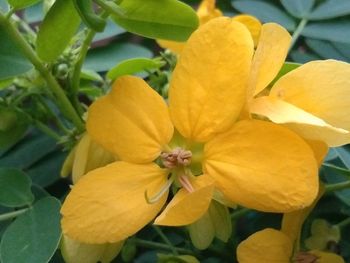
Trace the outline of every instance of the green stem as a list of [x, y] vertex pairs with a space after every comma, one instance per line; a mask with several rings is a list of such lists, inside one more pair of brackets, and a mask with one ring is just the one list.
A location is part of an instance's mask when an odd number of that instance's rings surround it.
[[98, 0], [94, 0], [96, 4], [100, 6], [103, 9], [109, 13], [118, 16], [124, 16], [124, 12], [122, 8], [118, 6], [115, 2], [111, 1]]
[[33, 120], [34, 125], [40, 130], [49, 136], [58, 141], [62, 140], [61, 139], [61, 136], [48, 127], [48, 126], [37, 120]]
[[348, 170], [344, 168], [339, 167], [331, 164], [326, 163], [325, 162], [322, 166], [330, 168], [338, 171], [342, 173], [343, 175], [350, 176], [350, 170]]
[[177, 251], [177, 253], [181, 254], [194, 255], [194, 252], [190, 250], [181, 248], [174, 247], [171, 247], [165, 244], [161, 243], [144, 240], [136, 238], [132, 240], [134, 241], [136, 245], [149, 248], [156, 249], [167, 250], [172, 251], [173, 248]]
[[80, 82], [80, 75], [83, 64], [84, 61], [88, 50], [93, 39], [96, 33], [96, 31], [89, 29], [87, 32], [86, 36], [81, 46], [79, 55], [75, 64], [73, 73], [72, 77], [71, 86], [73, 96], [76, 96], [78, 93]]
[[291, 45], [290, 43], [289, 51], [291, 50], [297, 41], [302, 31], [305, 27], [308, 21], [306, 18], [303, 18], [300, 22], [298, 26], [294, 32], [292, 36]]
[[65, 134], [70, 134], [70, 130], [65, 127], [65, 126], [59, 118], [46, 103], [43, 98], [42, 98], [39, 94], [38, 99], [41, 104], [49, 114], [52, 119], [54, 120], [58, 128], [62, 130]]
[[57, 104], [64, 116], [71, 120], [74, 123], [78, 130], [82, 132], [85, 128], [83, 121], [77, 113], [67, 97], [66, 96], [63, 90], [56, 80], [45, 66], [43, 62], [41, 61], [32, 48], [9, 20], [8, 21], [2, 12], [0, 13], [0, 23], [14, 42], [15, 42], [22, 52], [40, 73], [46, 81], [48, 86], [55, 95], [57, 99]]
[[3, 221], [9, 220], [15, 218], [20, 215], [26, 212], [29, 208], [25, 208], [20, 210], [19, 210], [3, 214], [0, 215], [0, 222]]
[[236, 220], [241, 217], [245, 215], [252, 210], [249, 209], [247, 208], [243, 208], [239, 209], [240, 210], [234, 212], [231, 214], [231, 218], [232, 220]]
[[338, 226], [340, 228], [344, 228], [346, 226], [350, 224], [350, 217], [342, 221], [335, 226]]
[[344, 182], [332, 184], [329, 184], [325, 186], [326, 193], [328, 193], [341, 190], [345, 189], [350, 187], [350, 181], [346, 181]]
[[158, 226], [154, 225], [153, 226], [153, 227], [157, 233], [162, 239], [169, 247], [174, 255], [178, 255], [178, 253], [174, 246], [173, 245], [167, 237]]

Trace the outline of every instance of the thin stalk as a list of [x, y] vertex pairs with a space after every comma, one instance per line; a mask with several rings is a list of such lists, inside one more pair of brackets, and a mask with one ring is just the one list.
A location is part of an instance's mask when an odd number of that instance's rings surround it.
[[348, 170], [344, 168], [339, 167], [331, 164], [325, 163], [323, 164], [322, 165], [322, 166], [330, 168], [338, 171], [342, 173], [343, 175], [350, 176], [350, 170]]
[[55, 95], [57, 99], [57, 104], [64, 116], [72, 121], [75, 125], [79, 131], [83, 131], [85, 128], [84, 124], [82, 120], [66, 96], [63, 90], [51, 73], [45, 66], [44, 64], [36, 54], [30, 45], [26, 41], [24, 38], [10, 21], [6, 19], [6, 18], [2, 12], [0, 12], [0, 23], [6, 31], [11, 39], [15, 42], [22, 52], [40, 73], [45, 80], [48, 86]]
[[[132, 240], [134, 241], [136, 245], [148, 248], [156, 249], [160, 249], [165, 250], [172, 251], [173, 248], [166, 244], [150, 241], [149, 241], [136, 238]], [[174, 248], [177, 252], [177, 253], [181, 254], [194, 255], [194, 252], [190, 250], [187, 249], [174, 247]]]
[[69, 134], [70, 134], [70, 130], [66, 127], [65, 126], [62, 122], [58, 117], [46, 103], [43, 98], [39, 95], [38, 97], [39, 101], [41, 104], [50, 115], [51, 119], [52, 117], [54, 121], [59, 129], [61, 129], [64, 133]]
[[348, 188], [350, 188], [350, 181], [346, 181], [344, 182], [332, 184], [329, 184], [325, 186], [326, 193], [328, 193], [341, 190]]
[[154, 225], [153, 226], [153, 227], [157, 233], [162, 239], [171, 249], [171, 250], [174, 255], [178, 255], [178, 253], [174, 246], [173, 245], [167, 237], [158, 226]]
[[15, 218], [20, 215], [26, 212], [30, 208], [25, 208], [20, 210], [19, 210], [3, 214], [0, 215], [0, 222], [3, 221], [5, 221]]
[[[80, 113], [82, 113], [83, 109], [82, 110], [81, 106], [78, 101], [78, 95], [80, 83], [80, 76], [81, 72], [87, 53], [92, 42], [94, 37], [95, 37], [96, 33], [97, 32], [92, 29], [88, 29], [84, 40], [82, 43], [78, 57], [74, 66], [74, 68], [71, 81], [71, 91], [73, 99], [73, 104], [74, 102], [75, 106]], [[101, 13], [101, 18], [105, 19], [108, 17], [108, 13], [105, 11]]]
[[40, 121], [36, 120], [33, 120], [33, 124], [40, 130], [57, 141], [59, 141], [61, 140], [61, 136], [46, 125]]
[[78, 93], [80, 81], [80, 75], [83, 64], [84, 61], [88, 50], [93, 39], [96, 33], [96, 31], [89, 29], [87, 32], [86, 36], [80, 48], [80, 52], [74, 67], [71, 84], [71, 90], [73, 95], [79, 94]]
[[111, 1], [98, 0], [94, 0], [96, 4], [100, 6], [103, 9], [109, 13], [115, 15], [119, 16], [123, 16], [125, 15], [123, 9], [116, 4], [115, 2]]
[[350, 217], [346, 219], [335, 225], [338, 226], [340, 228], [344, 228], [346, 226], [350, 224]]
[[297, 41], [301, 33], [305, 27], [308, 21], [306, 18], [303, 18], [300, 22], [298, 26], [294, 32], [292, 36], [291, 45], [290, 43], [289, 51], [291, 50]]
[[232, 220], [236, 220], [241, 217], [245, 215], [252, 210], [249, 209], [247, 208], [243, 208], [239, 209], [240, 210], [234, 212], [231, 214], [231, 218]]

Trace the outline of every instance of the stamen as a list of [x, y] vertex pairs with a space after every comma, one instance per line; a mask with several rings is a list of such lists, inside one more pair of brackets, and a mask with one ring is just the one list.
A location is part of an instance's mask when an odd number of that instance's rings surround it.
[[170, 169], [174, 168], [180, 165], [183, 166], [187, 166], [191, 163], [191, 159], [192, 155], [191, 151], [188, 151], [178, 147], [173, 150], [169, 152], [162, 152], [160, 156], [165, 167], [169, 168]]
[[167, 180], [167, 181], [161, 188], [157, 194], [150, 198], [148, 195], [147, 189], [144, 194], [145, 196], [145, 198], [148, 204], [153, 204], [159, 201], [160, 199], [170, 187], [171, 186], [175, 179], [175, 178], [173, 175], [171, 178]]
[[193, 193], [194, 192], [194, 188], [191, 183], [189, 179], [186, 175], [182, 175], [179, 177], [179, 181], [182, 187], [186, 189], [189, 193]]

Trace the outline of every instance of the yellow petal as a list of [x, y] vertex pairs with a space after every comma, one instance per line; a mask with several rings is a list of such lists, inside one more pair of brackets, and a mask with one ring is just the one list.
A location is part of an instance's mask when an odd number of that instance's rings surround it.
[[153, 219], [161, 209], [166, 200], [167, 193], [156, 204], [148, 204], [145, 199], [145, 190], [152, 196], [165, 184], [168, 171], [160, 168], [154, 164], [147, 164], [139, 165], [122, 162], [116, 162], [104, 167], [94, 170], [79, 180], [67, 197], [63, 205], [61, 212], [63, 216], [62, 221], [63, 233], [67, 235], [71, 238], [84, 243], [100, 244], [109, 242], [112, 243], [125, 239], [134, 234]]
[[92, 140], [90, 136], [86, 132], [83, 136], [76, 147], [76, 152], [72, 168], [72, 180], [74, 184], [84, 175], [88, 172], [97, 168], [102, 167], [116, 160], [114, 156]]
[[350, 133], [344, 129], [335, 127], [316, 116], [299, 108], [294, 105], [274, 97], [261, 97], [254, 100], [250, 106], [251, 113], [259, 114], [267, 117], [273, 122], [285, 125], [306, 139], [323, 141], [330, 146], [338, 146], [350, 142]]
[[[282, 222], [281, 231], [287, 235], [291, 241], [293, 243], [297, 241], [296, 246], [298, 246], [299, 246], [298, 237], [299, 239], [302, 228], [304, 222], [310, 213], [314, 208], [318, 201], [322, 196], [324, 194], [325, 190], [324, 186], [321, 183], [319, 186], [319, 190], [316, 198], [311, 205], [303, 209], [284, 214]], [[298, 247], [297, 248], [294, 249], [298, 249]]]
[[164, 101], [146, 82], [139, 78], [130, 76], [120, 77], [114, 84], [112, 90], [108, 95], [101, 98], [94, 102], [90, 108], [88, 113], [87, 128], [88, 132], [93, 139], [107, 150], [121, 158], [122, 160], [137, 163], [146, 163], [152, 161], [159, 156], [162, 147], [170, 141], [173, 133], [173, 127], [170, 120], [167, 107]]
[[232, 17], [234, 18], [232, 19], [239, 22], [240, 22], [246, 26], [250, 32], [254, 41], [254, 45], [257, 46], [260, 35], [262, 25], [260, 21], [256, 18], [254, 16], [243, 14]]
[[306, 140], [306, 141], [313, 151], [319, 167], [322, 165], [325, 158], [328, 152], [329, 148], [325, 143], [321, 141], [311, 140]]
[[60, 176], [64, 178], [69, 176], [71, 174], [74, 161], [75, 158], [76, 146], [72, 149], [71, 149], [65, 160], [63, 164], [60, 172]]
[[267, 228], [261, 231], [255, 233], [239, 244], [237, 251], [237, 257], [239, 263], [272, 263], [289, 263], [292, 252], [293, 247], [291, 242], [287, 236], [281, 232], [274, 229]]
[[197, 12], [197, 14], [199, 18], [200, 25], [202, 25], [215, 18], [218, 17], [222, 16], [222, 12], [218, 9], [215, 6], [215, 0], [202, 0], [202, 1], [199, 6]]
[[91, 141], [91, 139], [89, 135], [88, 134], [84, 134], [83, 136], [76, 147], [76, 152], [73, 164], [72, 171], [72, 177], [73, 183], [76, 183], [86, 172], [86, 166], [88, 161], [89, 149]]
[[249, 31], [243, 25], [228, 18], [223, 17], [214, 19], [202, 26], [192, 34], [185, 47], [179, 59], [171, 80], [169, 93], [170, 113], [175, 126], [184, 137], [197, 141], [206, 141], [216, 133], [226, 130], [230, 127], [238, 116], [246, 99], [246, 88], [253, 49], [253, 43]]
[[241, 121], [234, 125], [228, 132], [218, 135], [204, 146], [205, 155], [204, 172], [215, 179], [217, 186], [231, 201], [249, 208], [269, 212], [288, 212], [303, 208], [311, 204], [316, 197], [318, 190], [318, 176], [317, 163], [310, 147], [299, 137], [288, 129], [272, 123], [255, 120]]
[[312, 251], [308, 252], [320, 258], [317, 261], [317, 263], [345, 263], [344, 259], [340, 256], [336, 254], [327, 252], [319, 251]]
[[62, 237], [60, 249], [63, 257], [66, 263], [94, 263], [98, 262], [107, 263], [111, 262], [119, 253], [123, 245], [124, 241], [119, 242], [110, 244], [111, 243], [103, 244], [87, 244], [76, 241], [64, 235]]
[[267, 87], [267, 86], [275, 77], [280, 70], [284, 62], [287, 55], [290, 44], [291, 38], [290, 34], [282, 27], [277, 24], [273, 23], [265, 23], [262, 27], [257, 49], [254, 55], [251, 71], [251, 75], [249, 83], [249, 96], [255, 95], [257, 94]]
[[213, 193], [214, 189], [214, 182], [208, 175], [203, 175], [198, 177], [193, 180], [193, 185], [195, 192], [189, 193], [186, 189], [182, 188], [179, 190], [163, 212], [155, 219], [155, 224], [159, 225], [176, 226], [188, 225], [194, 222], [200, 218], [207, 211], [212, 198]]
[[170, 50], [174, 53], [176, 54], [180, 54], [183, 49], [185, 45], [185, 43], [183, 42], [179, 42], [166, 40], [162, 40], [158, 39], [157, 42], [159, 46], [165, 49], [169, 49]]
[[283, 76], [277, 81], [272, 89], [270, 94], [310, 113], [323, 120], [333, 126], [349, 131], [350, 129], [350, 120], [349, 116], [350, 112], [350, 87], [350, 64], [343, 62], [332, 60], [325, 61], [314, 61], [307, 63]]

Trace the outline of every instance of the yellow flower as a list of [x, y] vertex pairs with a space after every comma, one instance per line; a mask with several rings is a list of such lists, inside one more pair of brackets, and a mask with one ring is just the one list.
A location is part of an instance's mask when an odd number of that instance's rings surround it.
[[[266, 54], [260, 56], [260, 62], [256, 63], [256, 70], [255, 79], [252, 79], [249, 86], [250, 94], [248, 101], [248, 108], [251, 113], [265, 116], [273, 122], [286, 126], [308, 140], [316, 140], [324, 142], [331, 147], [344, 145], [350, 143], [350, 77], [350, 65], [347, 63], [333, 60], [317, 61], [313, 61], [303, 65], [281, 77], [273, 86], [269, 92], [268, 96], [258, 96], [276, 76], [282, 66], [288, 50], [290, 38], [288, 33], [278, 34], [274, 34], [270, 31], [270, 36], [264, 41], [267, 48], [257, 48], [256, 57], [258, 52]], [[262, 29], [259, 45], [264, 37], [264, 25]], [[255, 100], [252, 96], [256, 96]]]
[[314, 251], [302, 252], [298, 253], [295, 257], [292, 257], [293, 249], [293, 243], [287, 235], [280, 231], [268, 228], [255, 233], [249, 237], [238, 246], [237, 254], [238, 262], [241, 263], [272, 263], [270, 262], [279, 263], [290, 263], [292, 258], [292, 263], [344, 263], [343, 258], [333, 253], [313, 250]]
[[[213, 19], [224, 15], [222, 13], [215, 5], [216, 0], [202, 0], [197, 10], [197, 14], [199, 19], [200, 26], [203, 25]], [[245, 25], [250, 32], [253, 38], [255, 46], [259, 38], [260, 33], [261, 25], [260, 21], [254, 17], [249, 15], [238, 15], [233, 18], [236, 21], [241, 23]], [[164, 40], [157, 40], [157, 42], [163, 49], [168, 49], [177, 54], [180, 54], [186, 44], [184, 42], [180, 42]]]
[[[71, 238], [87, 243], [116, 242], [134, 234], [156, 217], [166, 202], [169, 188], [172, 184], [178, 190], [172, 200], [155, 220], [155, 224], [175, 226], [191, 224], [205, 214], [212, 199], [214, 184], [232, 202], [258, 210], [276, 212], [290, 212], [309, 205], [315, 199], [318, 189], [317, 164], [310, 147], [298, 136], [288, 129], [272, 123], [256, 120], [237, 121], [246, 102], [254, 45], [250, 32], [240, 23], [224, 17], [211, 20], [192, 34], [181, 55], [172, 76], [169, 92], [169, 108], [160, 96], [141, 79], [129, 76], [119, 78], [108, 95], [97, 100], [89, 109], [87, 128], [89, 135], [104, 148], [123, 160], [87, 173], [73, 188], [62, 207], [62, 231]], [[156, 164], [155, 160], [162, 163], [163, 168]]]
[[[313, 250], [305, 252], [301, 252], [299, 246], [301, 232], [304, 221], [315, 206], [318, 201], [324, 193], [324, 188], [321, 183], [317, 198], [314, 201], [310, 206], [300, 210], [284, 214], [282, 224], [281, 231], [269, 228], [259, 231], [255, 233], [239, 244], [237, 251], [237, 258], [239, 263], [253, 263], [257, 262], [262, 263], [268, 263], [272, 262], [281, 263], [291, 263], [289, 262], [298, 263], [344, 263], [343, 258], [333, 253], [330, 253], [317, 250]], [[325, 155], [325, 151], [321, 151], [315, 155]]]
[[117, 160], [117, 158], [107, 151], [101, 147], [95, 142], [92, 140], [88, 134], [84, 134], [75, 147], [71, 151], [67, 157], [65, 161], [61, 170], [61, 177], [67, 177], [70, 173], [72, 176], [72, 181], [74, 184], [84, 175], [88, 172], [97, 168], [102, 167]]

